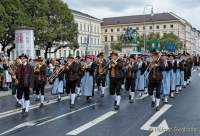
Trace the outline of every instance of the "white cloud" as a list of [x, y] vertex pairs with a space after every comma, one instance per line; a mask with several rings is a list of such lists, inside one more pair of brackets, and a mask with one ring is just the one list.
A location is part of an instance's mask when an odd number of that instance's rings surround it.
[[[99, 18], [111, 17], [116, 16], [123, 16], [139, 14], [143, 14], [143, 10], [145, 5], [149, 4], [153, 5], [155, 14], [156, 13], [165, 12], [173, 12], [179, 16], [187, 20], [195, 27], [199, 29], [200, 29], [200, 20], [199, 16], [200, 10], [200, 0], [63, 0], [68, 3], [69, 7], [73, 9], [78, 10], [96, 17]], [[145, 12], [150, 13], [150, 9]]]

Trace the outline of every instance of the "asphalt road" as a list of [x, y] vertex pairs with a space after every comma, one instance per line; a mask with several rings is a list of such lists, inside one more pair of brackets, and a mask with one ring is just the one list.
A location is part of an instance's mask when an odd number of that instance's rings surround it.
[[[157, 112], [151, 108], [151, 99], [147, 97], [137, 99], [134, 104], [130, 104], [128, 100], [128, 94], [124, 92], [119, 112], [113, 111], [113, 97], [107, 94], [103, 99], [96, 91], [95, 97], [91, 103], [87, 103], [84, 97], [78, 98], [74, 109], [70, 111], [69, 104], [69, 96], [63, 96], [63, 100], [60, 102], [56, 102], [55, 98], [48, 94], [50, 101], [42, 109], [38, 108], [40, 106], [32, 100], [32, 106], [28, 117], [25, 118], [21, 116], [20, 110], [16, 110], [14, 106], [15, 102], [14, 98], [11, 96], [0, 97], [0, 135], [7, 136], [64, 136], [68, 135], [91, 136], [155, 136], [162, 132], [161, 136], [200, 136], [200, 105], [199, 107], [200, 99], [200, 77], [199, 75], [200, 71], [193, 72], [192, 83], [173, 99], [170, 99], [168, 105], [162, 105], [161, 111]], [[150, 130], [154, 130], [154, 135]], [[144, 125], [146, 129], [142, 129]], [[167, 123], [167, 128], [165, 131], [166, 125]]]

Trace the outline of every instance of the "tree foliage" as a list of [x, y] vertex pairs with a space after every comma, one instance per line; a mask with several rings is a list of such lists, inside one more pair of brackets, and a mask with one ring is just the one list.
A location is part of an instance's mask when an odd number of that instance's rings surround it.
[[[159, 33], [151, 33], [148, 35], [146, 35], [145, 42], [146, 40], [146, 44], [147, 46], [147, 42], [150, 41], [154, 41], [158, 40], [160, 41], [161, 49], [163, 49], [164, 45], [168, 43], [172, 43], [176, 45], [177, 49], [181, 49], [183, 45], [183, 44], [180, 39], [179, 37], [172, 33], [169, 33], [165, 34], [161, 37]], [[144, 36], [141, 36], [140, 41], [140, 46], [143, 47], [144, 47]]]
[[29, 18], [26, 14], [23, 6], [20, 0], [1, 0], [0, 3], [0, 39], [0, 43], [2, 46], [2, 50], [4, 51], [6, 47], [10, 45], [14, 45], [14, 39], [15, 37], [14, 32], [16, 28], [16, 27], [20, 26], [24, 26], [30, 24], [30, 22]]
[[164, 36], [160, 39], [161, 45], [162, 48], [165, 44], [169, 43], [171, 43], [175, 44], [177, 49], [182, 49], [183, 48], [183, 44], [179, 37], [172, 33], [166, 33], [168, 34], [164, 34]]
[[112, 42], [111, 45], [111, 49], [114, 50], [118, 51], [122, 51], [122, 43], [120, 42]]
[[77, 25], [75, 24], [73, 16], [71, 12], [66, 3], [61, 0], [1, 0], [0, 3], [0, 43], [3, 47], [3, 52], [9, 44], [13, 44], [14, 40], [14, 32], [16, 27], [22, 26], [26, 26], [33, 27], [35, 31], [35, 44], [41, 48], [45, 50], [45, 56], [47, 57], [48, 50], [55, 46], [56, 46], [54, 52], [63, 47], [78, 48], [78, 44], [77, 39], [78, 34]]

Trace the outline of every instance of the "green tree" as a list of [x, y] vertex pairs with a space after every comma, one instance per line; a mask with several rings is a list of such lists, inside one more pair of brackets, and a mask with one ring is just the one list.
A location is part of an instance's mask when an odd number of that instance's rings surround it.
[[6, 47], [10, 46], [11, 44], [11, 48], [9, 49], [7, 49], [7, 53], [9, 54], [10, 49], [14, 48], [15, 45], [14, 42], [15, 35], [14, 37], [14, 32], [16, 28], [16, 27], [21, 26], [29, 25], [31, 22], [30, 23], [30, 18], [28, 17], [20, 0], [1, 0], [0, 3], [0, 43], [2, 46], [2, 51], [5, 51]]
[[164, 45], [168, 43], [172, 43], [175, 44], [177, 49], [179, 49], [183, 48], [183, 44], [179, 37], [172, 33], [166, 33], [168, 34], [163, 34], [165, 35], [161, 38], [160, 43], [161, 41], [161, 47], [162, 49]]
[[158, 33], [149, 33], [151, 34], [147, 35], [147, 39], [155, 40], [160, 39], [160, 34]]
[[114, 50], [118, 51], [122, 51], [122, 43], [120, 42], [112, 42], [111, 45], [111, 49]]
[[77, 25], [75, 24], [73, 16], [71, 12], [66, 3], [61, 0], [1, 0], [0, 3], [0, 43], [3, 47], [3, 52], [7, 46], [12, 44], [14, 48], [14, 32], [16, 27], [21, 26], [26, 26], [33, 27], [35, 31], [35, 44], [41, 48], [45, 50], [45, 57], [47, 57], [48, 50], [55, 46], [54, 52], [61, 48], [65, 47], [69, 47], [73, 49], [78, 48], [78, 44], [77, 39], [78, 34]]
[[36, 44], [40, 47], [44, 49], [45, 49], [45, 57], [47, 57], [47, 54], [49, 50], [50, 49], [54, 46], [56, 47], [54, 51], [52, 53], [56, 52], [59, 48], [69, 47], [73, 49], [80, 47], [78, 45], [77, 39], [78, 33], [77, 26], [74, 21], [73, 15], [72, 15], [71, 11], [65, 3], [61, 0], [21, 0], [26, 8], [26, 12], [32, 17], [33, 27], [34, 27], [36, 31], [35, 35], [36, 39]]

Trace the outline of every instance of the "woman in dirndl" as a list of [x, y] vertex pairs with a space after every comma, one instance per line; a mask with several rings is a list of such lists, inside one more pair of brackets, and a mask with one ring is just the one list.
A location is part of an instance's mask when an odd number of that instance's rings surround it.
[[83, 77], [81, 81], [81, 87], [82, 95], [85, 96], [86, 96], [86, 100], [89, 102], [91, 102], [92, 96], [94, 96], [94, 78], [95, 64], [92, 60], [92, 59], [89, 55], [88, 57], [87, 55], [85, 64], [84, 66], [85, 72]]
[[144, 94], [145, 86], [145, 76], [146, 64], [144, 62], [142, 57], [138, 57], [138, 68], [139, 68], [137, 73], [136, 86], [135, 86], [137, 91], [139, 92], [139, 96], [142, 96], [143, 92]]
[[56, 64], [55, 69], [53, 74], [56, 73], [56, 78], [54, 79], [52, 91], [52, 95], [57, 95], [58, 98], [57, 99], [59, 102], [61, 99], [61, 94], [65, 93], [64, 92], [64, 70], [62, 70], [62, 67], [61, 69], [59, 64]]

